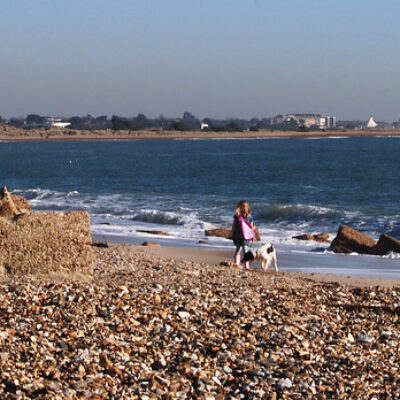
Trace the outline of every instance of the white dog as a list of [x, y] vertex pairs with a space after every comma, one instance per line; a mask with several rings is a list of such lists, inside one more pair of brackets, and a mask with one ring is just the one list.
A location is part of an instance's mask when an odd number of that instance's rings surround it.
[[261, 261], [261, 267], [265, 272], [272, 263], [274, 263], [275, 271], [278, 271], [276, 251], [272, 244], [268, 243], [263, 243], [260, 247], [251, 250], [245, 253], [241, 262], [243, 263], [247, 261]]

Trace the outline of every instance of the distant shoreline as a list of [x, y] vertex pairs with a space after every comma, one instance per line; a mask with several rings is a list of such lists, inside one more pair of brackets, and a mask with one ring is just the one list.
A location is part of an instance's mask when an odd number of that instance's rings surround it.
[[275, 138], [319, 138], [342, 137], [400, 137], [400, 130], [363, 130], [341, 131], [328, 131], [324, 132], [320, 131], [305, 132], [289, 131], [269, 131], [265, 130], [256, 132], [213, 132], [191, 131], [184, 132], [176, 131], [114, 131], [110, 130], [94, 131], [84, 131], [54, 128], [55, 129], [34, 129], [32, 130], [20, 129], [4, 126], [0, 128], [0, 141], [70, 141], [115, 140], [166, 140], [189, 139], [252, 139]]

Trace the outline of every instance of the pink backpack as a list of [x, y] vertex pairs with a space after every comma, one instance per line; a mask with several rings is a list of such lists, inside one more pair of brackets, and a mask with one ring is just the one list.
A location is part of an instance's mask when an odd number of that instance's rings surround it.
[[244, 240], [250, 240], [254, 239], [255, 235], [254, 231], [250, 223], [244, 218], [240, 215], [238, 218], [238, 220], [239, 220]]

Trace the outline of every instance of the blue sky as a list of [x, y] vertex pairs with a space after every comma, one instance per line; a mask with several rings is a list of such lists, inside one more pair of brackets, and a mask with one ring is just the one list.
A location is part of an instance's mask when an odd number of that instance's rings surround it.
[[394, 121], [400, 119], [400, 23], [400, 1], [342, 0], [146, 0], [2, 0], [0, 19], [0, 116], [24, 116], [30, 113], [69, 117], [75, 115], [112, 115], [135, 116], [141, 112], [152, 118], [161, 114], [170, 117], [181, 116], [186, 109], [201, 118], [265, 117], [288, 112], [313, 112], [336, 116], [340, 119], [366, 119], [372, 114], [378, 120]]

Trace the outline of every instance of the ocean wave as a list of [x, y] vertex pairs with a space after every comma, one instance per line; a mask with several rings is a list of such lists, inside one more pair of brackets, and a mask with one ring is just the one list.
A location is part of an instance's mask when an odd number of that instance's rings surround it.
[[68, 192], [54, 191], [55, 190], [36, 188], [31, 188], [33, 189], [19, 190], [17, 189], [13, 191], [16, 194], [25, 197], [28, 201], [33, 203], [48, 200], [52, 200], [57, 201], [63, 198], [70, 197], [75, 197], [80, 194], [76, 190]]
[[65, 193], [61, 192], [53, 191], [49, 189], [33, 188], [32, 189], [20, 190], [17, 189], [13, 191], [16, 194], [24, 197], [30, 202], [40, 201], [42, 200], [60, 196], [62, 195], [65, 196]]
[[336, 208], [311, 205], [298, 204], [264, 205], [258, 206], [256, 218], [259, 223], [278, 226], [304, 233], [306, 229], [314, 231], [318, 230], [333, 233], [338, 229], [339, 225], [346, 225], [372, 236], [379, 236], [381, 233], [392, 232], [396, 238], [400, 232], [398, 228], [400, 221], [400, 215], [380, 216], [374, 215], [358, 210], [348, 210]]
[[132, 216], [132, 220], [136, 221], [156, 223], [160, 224], [175, 225], [185, 225], [185, 218], [178, 214], [173, 212], [167, 212], [169, 211], [164, 212], [156, 210], [143, 210], [140, 212], [136, 213]]
[[[182, 209], [177, 209], [180, 211], [165, 211], [153, 209], [145, 209], [138, 212], [134, 213], [131, 219], [133, 221], [164, 225], [172, 225], [185, 227], [187, 233], [194, 232], [198, 233], [207, 229], [213, 228], [216, 225], [205, 221], [189, 209]], [[184, 210], [186, 213], [181, 213]]]
[[400, 227], [396, 226], [396, 228], [393, 223], [392, 230], [387, 233], [390, 236], [399, 240], [400, 240]]
[[77, 210], [85, 210], [92, 214], [123, 216], [130, 212], [129, 199], [125, 198], [120, 195], [99, 195], [87, 193], [81, 193], [75, 190], [66, 192], [54, 190], [37, 188], [22, 190], [15, 190], [14, 193], [24, 197], [28, 200], [32, 208], [39, 211], [48, 210], [66, 211]]
[[[128, 224], [132, 221], [162, 225], [173, 225], [185, 227], [188, 231], [193, 230], [197, 232], [206, 229], [214, 228], [213, 217], [208, 214], [209, 208], [202, 219], [202, 209], [196, 209], [186, 206], [172, 207], [177, 202], [170, 199], [156, 198], [149, 199], [123, 194], [99, 194], [82, 193], [75, 191], [66, 192], [37, 188], [24, 190], [16, 190], [13, 192], [27, 198], [33, 209], [39, 211], [59, 211], [84, 210], [90, 213], [97, 221]], [[153, 208], [146, 208], [145, 205], [153, 205]]]
[[257, 219], [263, 222], [278, 222], [283, 221], [289, 223], [296, 223], [305, 221], [326, 219], [324, 220], [336, 220], [342, 218], [344, 214], [343, 210], [325, 207], [311, 205], [297, 204], [289, 204], [287, 205], [270, 205], [262, 207], [261, 210], [257, 210]]

